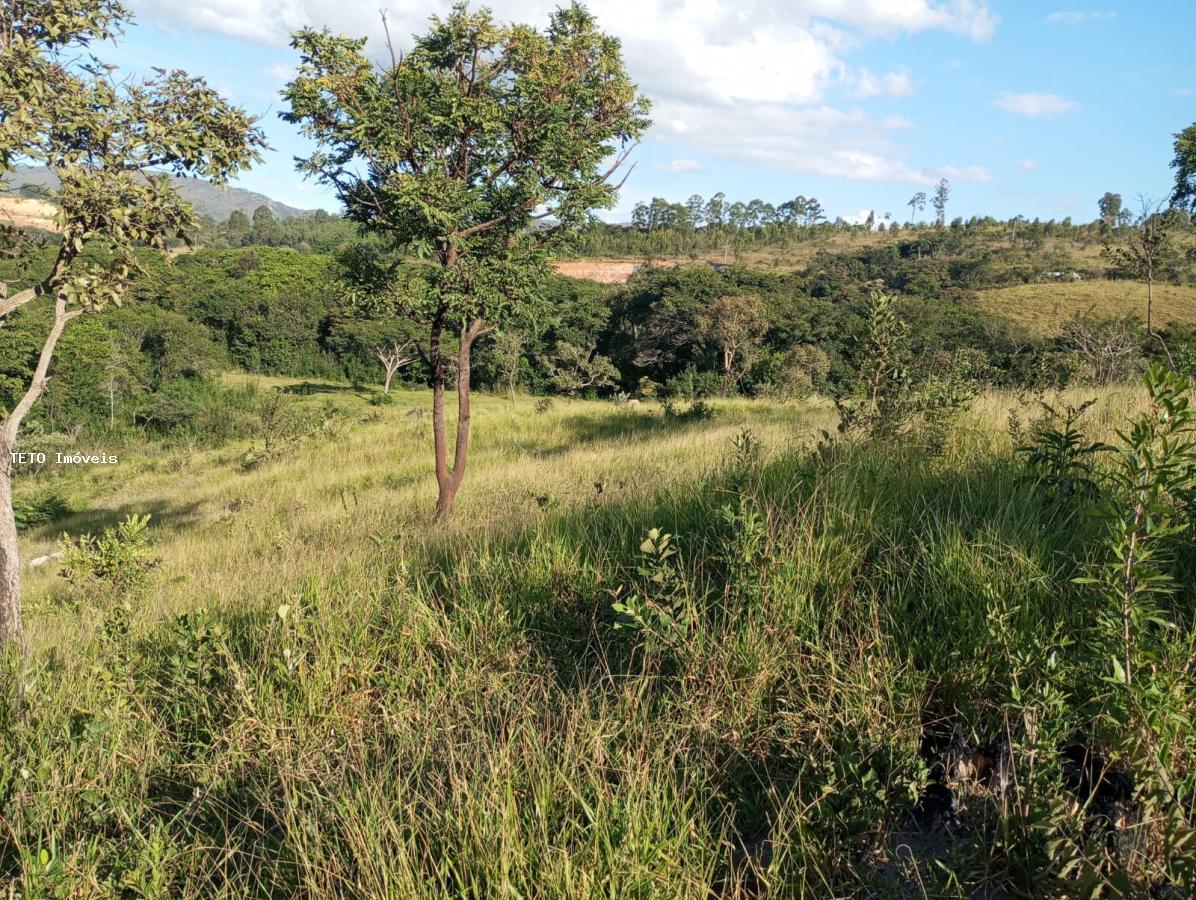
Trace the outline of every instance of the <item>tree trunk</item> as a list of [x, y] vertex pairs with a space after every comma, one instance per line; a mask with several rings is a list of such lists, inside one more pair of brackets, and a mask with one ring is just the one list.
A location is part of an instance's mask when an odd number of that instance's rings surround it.
[[1148, 270], [1147, 275], [1148, 297], [1146, 322], [1147, 324], [1147, 331], [1149, 335], [1154, 336], [1152, 321], [1153, 287], [1153, 276], [1152, 272]]
[[724, 348], [723, 355], [723, 384], [722, 395], [724, 398], [730, 396], [730, 391], [732, 374], [734, 355], [734, 351]]
[[67, 310], [67, 294], [60, 291], [56, 297], [54, 321], [46, 337], [34, 372], [26, 392], [5, 419], [0, 421], [0, 525], [0, 648], [12, 641], [20, 648], [22, 635], [19, 550], [15, 518], [12, 501], [12, 464], [11, 451], [16, 445], [19, 429], [25, 417], [43, 394], [48, 380], [48, 372], [57, 344], [69, 322], [83, 313], [81, 309]]
[[0, 501], [0, 648], [10, 644], [20, 647], [22, 638], [22, 629], [20, 599], [20, 568], [17, 529], [13, 507], [11, 482], [12, 466], [10, 448], [0, 441]]
[[386, 371], [384, 382], [384, 393], [389, 393], [391, 386], [392, 380], [396, 370], [388, 369]]
[[446, 429], [444, 417], [445, 385], [444, 369], [439, 332], [432, 337], [433, 389], [433, 421], [438, 489], [438, 498], [435, 511], [435, 519], [442, 520], [451, 515], [456, 495], [465, 474], [469, 447], [471, 412], [471, 351], [473, 342], [485, 331], [483, 319], [475, 319], [469, 326], [462, 329], [457, 361], [458, 416], [452, 470], [448, 469]]

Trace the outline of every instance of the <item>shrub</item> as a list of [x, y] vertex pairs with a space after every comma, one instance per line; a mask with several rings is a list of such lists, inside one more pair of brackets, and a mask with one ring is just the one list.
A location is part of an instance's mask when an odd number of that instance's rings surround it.
[[1097, 453], [1108, 448], [1101, 443], [1087, 441], [1078, 426], [1079, 421], [1096, 400], [1088, 400], [1078, 406], [1066, 405], [1060, 411], [1045, 402], [1041, 404], [1046, 415], [1031, 426], [1027, 440], [1017, 446], [1017, 452], [1024, 460], [1028, 471], [1023, 479], [1040, 487], [1051, 503], [1070, 503], [1076, 501], [1093, 501], [1099, 493], [1099, 487], [1095, 478], [1094, 461]]
[[116, 526], [108, 528], [99, 536], [88, 533], [74, 539], [64, 535], [60, 543], [63, 554], [63, 574], [76, 586], [98, 585], [115, 597], [137, 596], [142, 593], [148, 584], [150, 574], [160, 561], [152, 548], [149, 530], [150, 515], [131, 515]]
[[627, 630], [637, 635], [644, 648], [651, 653], [662, 651], [683, 652], [693, 633], [697, 623], [694, 599], [679, 564], [678, 550], [673, 536], [653, 527], [639, 547], [643, 559], [635, 570], [637, 577], [632, 585], [619, 587], [611, 592], [613, 600], [611, 608], [618, 618], [614, 626], [616, 630]]
[[666, 419], [682, 423], [698, 421], [706, 421], [712, 419], [716, 414], [715, 408], [704, 400], [697, 400], [685, 408], [678, 407], [672, 399], [666, 399], [662, 408]]
[[51, 487], [43, 490], [30, 497], [14, 501], [14, 512], [17, 525], [23, 530], [51, 523], [67, 517], [75, 511], [69, 501], [59, 489]]
[[675, 376], [667, 381], [664, 387], [663, 393], [666, 397], [689, 401], [716, 396], [722, 391], [722, 380], [716, 372], [708, 370], [702, 371], [693, 366], [689, 366], [679, 375]]

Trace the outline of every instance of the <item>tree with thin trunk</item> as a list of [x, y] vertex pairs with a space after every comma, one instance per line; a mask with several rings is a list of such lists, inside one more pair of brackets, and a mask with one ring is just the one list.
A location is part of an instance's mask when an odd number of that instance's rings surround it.
[[[250, 116], [225, 101], [201, 80], [180, 71], [159, 71], [150, 79], [121, 79], [89, 54], [91, 44], [118, 37], [131, 14], [114, 0], [4, 0], [0, 14], [0, 174], [17, 160], [46, 166], [62, 183], [52, 199], [58, 207], [59, 243], [50, 271], [38, 273], [32, 286], [11, 293], [7, 284], [0, 285], [0, 324], [26, 305], [48, 304], [53, 312], [34, 370], [19, 401], [0, 420], [0, 643], [19, 642], [22, 635], [19, 550], [12, 498], [13, 455], [23, 423], [46, 389], [59, 340], [72, 320], [119, 302], [136, 267], [135, 249], [138, 243], [164, 248], [167, 237], [184, 237], [198, 226], [193, 209], [172, 188], [168, 174], [202, 177], [220, 184], [257, 158], [265, 140]], [[0, 240], [15, 238], [10, 230]]]
[[523, 331], [513, 328], [505, 328], [495, 334], [493, 340], [493, 351], [501, 377], [507, 384], [511, 401], [514, 402], [516, 398], [516, 384], [520, 367], [527, 344], [527, 337]]
[[1196, 214], [1196, 122], [1175, 135], [1174, 151], [1175, 155], [1171, 164], [1176, 171], [1174, 188], [1171, 198], [1172, 205]]
[[384, 368], [385, 375], [384, 382], [384, 393], [389, 393], [394, 375], [401, 369], [417, 360], [419, 356], [409, 351], [414, 347], [414, 342], [410, 341], [402, 343], [396, 341], [388, 346], [379, 346], [375, 348], [374, 352]]
[[911, 222], [915, 221], [915, 216], [925, 208], [927, 198], [925, 192], [918, 191], [913, 195], [907, 204], [911, 209]]
[[1117, 245], [1109, 241], [1105, 246], [1105, 254], [1118, 265], [1130, 271], [1145, 281], [1147, 286], [1146, 329], [1148, 334], [1158, 340], [1163, 340], [1153, 329], [1153, 288], [1156, 278], [1168, 272], [1178, 259], [1178, 253], [1174, 238], [1177, 231], [1185, 225], [1186, 216], [1179, 210], [1167, 207], [1166, 201], [1154, 201], [1148, 197], [1139, 195], [1140, 214], [1130, 229], [1123, 244]]
[[[365, 41], [305, 28], [291, 40], [301, 57], [296, 78], [284, 90], [290, 108], [283, 114], [320, 147], [299, 169], [333, 187], [353, 222], [427, 257], [435, 264], [380, 280], [399, 309], [427, 330], [426, 358], [431, 384], [438, 519], [449, 515], [466, 470], [471, 424], [470, 357], [476, 339], [527, 314], [537, 304], [547, 267], [546, 247], [554, 238], [584, 225], [591, 209], [612, 207], [620, 185], [612, 181], [648, 125], [647, 104], [625, 72], [619, 40], [600, 31], [594, 18], [578, 3], [557, 10], [544, 32], [525, 25], [497, 25], [489, 11], [458, 3], [403, 55], [389, 42], [389, 62], [380, 68], [365, 53]], [[451, 467], [449, 462], [445, 402], [448, 367], [446, 339], [456, 336], [458, 417]]]
[[1098, 201], [1098, 208], [1100, 216], [1102, 234], [1107, 234], [1117, 227], [1122, 218], [1123, 208], [1123, 203], [1121, 195], [1113, 192], [1106, 192]]
[[109, 431], [115, 430], [117, 397], [123, 393], [133, 395], [139, 390], [141, 384], [134, 362], [139, 352], [145, 334], [137, 332], [115, 336], [110, 340], [107, 357], [103, 362], [104, 374], [102, 385], [108, 397], [109, 415]]
[[946, 209], [950, 194], [950, 183], [946, 178], [942, 178], [935, 188], [932, 204], [936, 212], [937, 224], [939, 228], [944, 227], [946, 222]]
[[697, 320], [700, 331], [719, 348], [723, 378], [722, 394], [727, 397], [737, 382], [750, 354], [767, 329], [767, 310], [763, 300], [757, 295], [728, 295], [715, 300], [706, 311], [699, 315]]

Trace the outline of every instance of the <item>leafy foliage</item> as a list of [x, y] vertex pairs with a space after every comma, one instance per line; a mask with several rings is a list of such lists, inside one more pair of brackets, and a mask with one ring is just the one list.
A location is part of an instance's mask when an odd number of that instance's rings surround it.
[[[432, 388], [438, 516], [448, 516], [466, 469], [470, 435], [471, 348], [476, 339], [496, 328], [534, 317], [546, 271], [545, 245], [561, 233], [577, 229], [592, 209], [613, 206], [618, 186], [610, 180], [648, 126], [647, 103], [625, 73], [618, 40], [599, 31], [595, 19], [577, 3], [555, 11], [545, 32], [523, 25], [498, 26], [489, 12], [458, 3], [447, 17], [433, 19], [430, 32], [417, 38], [413, 49], [380, 69], [364, 54], [365, 41], [307, 29], [295, 33], [292, 45], [301, 55], [297, 76], [283, 92], [290, 106], [284, 115], [320, 147], [299, 167], [334, 188], [352, 222], [437, 263], [399, 273], [392, 262], [368, 268], [367, 288], [427, 329], [426, 355]], [[453, 461], [449, 464], [443, 401], [450, 368], [444, 345], [444, 331], [459, 335], [456, 362], [459, 412]], [[534, 229], [533, 223], [550, 218], [556, 225]], [[616, 163], [603, 169], [612, 153]]]
[[1079, 421], [1094, 404], [1096, 400], [1087, 400], [1077, 406], [1068, 404], [1060, 410], [1044, 402], [1045, 419], [1034, 424], [1026, 441], [1016, 448], [1027, 466], [1026, 480], [1043, 490], [1050, 501], [1064, 505], [1091, 502], [1098, 496], [1100, 488], [1096, 479], [1095, 460], [1097, 453], [1111, 448], [1102, 443], [1087, 440], [1078, 426]]
[[71, 514], [74, 510], [70, 502], [60, 489], [49, 488], [38, 492], [27, 498], [14, 501], [14, 515], [19, 528], [28, 529], [52, 523]]
[[85, 534], [75, 538], [63, 537], [60, 546], [63, 556], [63, 572], [70, 581], [78, 586], [99, 585], [113, 596], [122, 599], [136, 598], [146, 590], [150, 574], [158, 563], [158, 557], [152, 547], [149, 529], [150, 516], [131, 515], [115, 526], [106, 528], [101, 535]]

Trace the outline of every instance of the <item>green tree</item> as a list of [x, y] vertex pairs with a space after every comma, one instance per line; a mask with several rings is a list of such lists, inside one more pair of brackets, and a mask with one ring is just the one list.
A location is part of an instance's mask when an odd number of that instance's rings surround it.
[[1121, 222], [1123, 207], [1121, 195], [1116, 193], [1106, 192], [1098, 202], [1102, 230], [1109, 232]]
[[224, 227], [229, 231], [239, 234], [243, 233], [249, 230], [251, 226], [249, 219], [243, 211], [239, 210], [233, 210], [229, 215]]
[[1175, 156], [1171, 165], [1176, 171], [1175, 185], [1171, 198], [1172, 205], [1196, 213], [1196, 122], [1175, 135]]
[[[51, 304], [54, 312], [43, 338], [34, 371], [19, 399], [0, 422], [0, 643], [18, 640], [21, 634], [19, 557], [11, 488], [12, 456], [22, 422], [45, 391], [57, 344], [71, 320], [119, 302], [137, 263], [134, 251], [137, 242], [163, 247], [168, 237], [183, 236], [197, 226], [194, 211], [173, 191], [167, 174], [201, 177], [220, 184], [256, 158], [264, 141], [251, 116], [226, 102], [202, 80], [180, 71], [162, 71], [147, 80], [118, 79], [88, 53], [91, 44], [118, 37], [131, 14], [115, 0], [5, 0], [0, 18], [0, 174], [15, 160], [46, 166], [62, 181], [55, 197], [61, 236], [52, 265], [31, 287], [10, 295], [7, 284], [0, 285], [0, 322], [25, 305]], [[8, 231], [0, 237], [11, 244], [17, 237]]]
[[911, 222], [916, 214], [925, 208], [926, 200], [926, 196], [925, 192], [918, 191], [913, 195], [907, 204], [911, 209]]
[[1151, 337], [1162, 340], [1153, 329], [1153, 286], [1157, 277], [1168, 272], [1179, 259], [1175, 238], [1176, 233], [1184, 224], [1186, 217], [1178, 210], [1142, 196], [1140, 214], [1122, 245], [1106, 244], [1105, 254], [1119, 265], [1140, 277], [1147, 285], [1146, 328]]
[[[591, 209], [612, 207], [619, 185], [611, 181], [648, 125], [647, 104], [625, 72], [619, 41], [599, 30], [594, 18], [578, 3], [557, 11], [543, 33], [526, 25], [498, 25], [487, 10], [473, 11], [461, 2], [444, 19], [436, 18], [407, 54], [394, 53], [381, 69], [364, 53], [365, 41], [307, 29], [294, 34], [292, 44], [300, 53], [299, 75], [284, 90], [290, 108], [283, 116], [320, 145], [318, 151], [300, 163], [300, 170], [332, 186], [351, 220], [429, 258], [435, 265], [383, 283], [396, 305], [426, 328], [428, 364], [433, 395], [433, 424], [438, 518], [449, 515], [466, 470], [470, 433], [471, 350], [478, 337], [530, 314], [545, 271], [545, 245], [584, 224]], [[456, 335], [458, 414], [453, 462], [449, 466], [444, 396], [450, 370], [445, 339]], [[551, 219], [551, 227], [531, 227]]]
[[567, 342], [561, 342], [557, 347], [552, 370], [552, 378], [555, 388], [573, 398], [583, 391], [593, 388], [614, 385], [618, 379], [619, 372], [608, 358], [592, 350], [588, 351]]
[[946, 208], [950, 195], [950, 184], [946, 178], [942, 178], [935, 188], [934, 194], [931, 202], [936, 212], [937, 224], [940, 228], [944, 226], [946, 221]]
[[740, 373], [745, 366], [749, 355], [755, 348], [767, 328], [767, 309], [762, 299], [756, 295], [727, 295], [715, 300], [698, 318], [698, 325], [703, 335], [718, 347], [723, 381], [722, 396], [728, 396], [732, 387], [738, 382]]
[[495, 359], [498, 373], [507, 386], [512, 403], [516, 398], [516, 382], [528, 341], [527, 335], [518, 329], [508, 328], [496, 333], [493, 340], [492, 354]]

